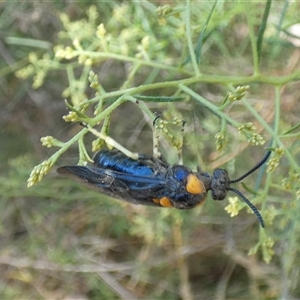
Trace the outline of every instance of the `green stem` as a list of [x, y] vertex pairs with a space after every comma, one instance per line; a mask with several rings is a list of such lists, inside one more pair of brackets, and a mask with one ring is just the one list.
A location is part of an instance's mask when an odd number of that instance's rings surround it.
[[272, 0], [267, 0], [263, 17], [260, 28], [259, 29], [257, 40], [257, 48], [256, 50], [258, 58], [258, 65], [260, 60], [261, 56], [261, 52], [262, 48], [263, 38], [267, 23], [268, 17], [269, 15], [272, 2]]
[[253, 60], [253, 65], [254, 69], [253, 72], [254, 76], [260, 74], [259, 65], [259, 59], [258, 55], [257, 50], [256, 36], [254, 30], [254, 26], [252, 22], [252, 13], [253, 13], [252, 9], [249, 8], [249, 10], [247, 14], [248, 26], [249, 30], [249, 34], [251, 43], [251, 47]]
[[167, 64], [159, 63], [150, 60], [148, 61], [143, 59], [139, 59], [135, 57], [131, 57], [124, 55], [117, 54], [109, 52], [98, 52], [83, 50], [73, 50], [74, 56], [79, 56], [84, 55], [93, 59], [94, 62], [98, 61], [97, 60], [101, 61], [106, 60], [112, 60], [123, 61], [127, 63], [130, 62], [134, 64], [140, 64], [143, 66], [149, 66], [153, 68], [155, 68], [172, 71], [173, 72], [180, 72], [181, 74], [185, 74], [188, 76], [193, 76], [193, 73], [177, 67], [169, 66]]
[[196, 100], [201, 103], [201, 105], [205, 106], [206, 107], [223, 120], [226, 120], [226, 122], [237, 128], [241, 125], [240, 124], [230, 117], [219, 110], [219, 108], [214, 105], [210, 102], [204, 98], [202, 97], [191, 89], [182, 84], [179, 84], [179, 88], [183, 91], [188, 94]]
[[279, 132], [280, 116], [280, 99], [281, 99], [280, 95], [280, 91], [281, 87], [280, 86], [276, 86], [275, 89], [275, 110], [274, 127], [274, 132], [276, 136], [279, 136]]
[[[79, 132], [68, 141], [64, 144], [64, 146], [52, 155], [49, 159], [52, 163], [52, 165], [56, 162], [59, 157], [65, 152], [76, 142], [85, 136], [89, 131], [89, 129], [83, 127], [81, 131]], [[99, 123], [100, 121], [109, 115], [120, 105], [127, 100], [123, 97], [120, 97], [120, 98], [98, 115], [90, 121], [90, 126], [93, 127]]]
[[295, 81], [300, 79], [300, 70], [297, 71], [291, 74], [277, 77], [273, 76], [269, 76], [258, 74], [251, 76], [235, 76], [201, 75], [185, 79], [173, 81], [168, 81], [162, 82], [143, 85], [137, 87], [131, 88], [110, 92], [95, 98], [88, 101], [88, 103], [95, 102], [99, 101], [99, 97], [104, 99], [122, 96], [122, 95], [127, 94], [129, 95], [140, 94], [146, 91], [164, 88], [168, 88], [172, 87], [177, 88], [178, 85], [182, 84], [186, 86], [192, 84], [201, 82], [206, 83], [228, 85], [230, 84], [235, 85], [244, 85], [252, 83], [262, 83], [274, 85], [283, 85], [290, 82]]
[[199, 70], [197, 62], [193, 45], [192, 40], [192, 36], [191, 23], [190, 16], [191, 12], [190, 11], [191, 5], [190, 0], [186, 0], [185, 20], [186, 30], [186, 35], [189, 52], [190, 57], [192, 62], [192, 65], [194, 69], [194, 73], [198, 76], [200, 75], [200, 70]]

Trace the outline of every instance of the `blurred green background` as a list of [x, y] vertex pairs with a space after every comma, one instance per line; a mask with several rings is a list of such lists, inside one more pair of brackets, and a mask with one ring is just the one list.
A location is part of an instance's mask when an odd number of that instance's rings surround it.
[[[300, 247], [299, 119], [300, 111], [299, 89], [300, 85], [300, 3], [287, 1], [222, 1], [218, 2], [180, 1], [95, 1], [58, 2], [54, 1], [0, 2], [0, 80], [1, 96], [0, 159], [0, 299], [300, 299], [299, 271]], [[87, 123], [92, 124], [100, 113], [115, 103], [124, 94], [129, 95], [120, 106], [105, 115], [109, 129], [109, 135], [131, 151], [152, 154], [152, 112], [159, 111], [169, 120], [177, 116], [187, 122], [182, 134], [180, 126], [170, 126], [174, 136], [183, 136], [183, 162], [194, 170], [199, 166], [210, 173], [216, 166], [227, 169], [231, 178], [238, 178], [261, 159], [271, 141], [274, 149], [270, 165], [244, 180], [246, 186], [236, 185], [260, 209], [266, 224], [265, 230], [260, 228], [255, 216], [239, 200], [238, 216], [232, 218], [224, 209], [231, 201], [213, 202], [210, 195], [203, 206], [190, 211], [134, 206], [105, 196], [58, 175], [54, 169], [59, 166], [86, 161], [85, 149], [92, 158], [92, 133], [67, 145], [69, 140], [84, 129], [77, 123], [66, 123], [62, 117], [69, 114], [64, 99], [78, 111], [88, 116]], [[39, 183], [27, 189], [27, 180], [33, 168], [47, 159], [55, 165]], [[160, 142], [161, 150], [171, 164], [178, 161], [174, 145], [162, 134]], [[40, 138], [53, 135], [60, 143], [50, 148], [42, 147]], [[148, 95], [148, 101], [131, 101], [134, 94]], [[234, 120], [233, 127], [219, 119], [220, 114], [227, 120]], [[247, 93], [239, 94], [237, 86], [244, 86]], [[255, 127], [244, 129], [247, 122], [252, 122]], [[57, 155], [57, 149], [65, 149], [63, 156]], [[183, 101], [172, 102], [178, 95]], [[259, 137], [266, 141], [263, 147]]]

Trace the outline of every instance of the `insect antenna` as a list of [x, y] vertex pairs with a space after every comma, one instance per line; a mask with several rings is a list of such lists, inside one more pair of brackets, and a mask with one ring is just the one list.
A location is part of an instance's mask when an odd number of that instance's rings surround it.
[[261, 161], [255, 166], [243, 175], [240, 177], [234, 180], [230, 180], [230, 183], [236, 183], [242, 180], [248, 176], [259, 168], [267, 161], [271, 154], [271, 151], [268, 151]]
[[226, 190], [229, 190], [237, 194], [251, 209], [257, 217], [260, 223], [263, 228], [265, 227], [263, 219], [260, 213], [256, 207], [238, 190], [230, 187]]
[[[264, 228], [264, 222], [262, 217], [260, 213], [256, 207], [238, 190], [230, 187], [229, 186], [228, 190], [232, 191], [238, 195], [252, 210], [257, 217], [262, 227]], [[259, 162], [251, 169], [243, 175], [240, 177], [234, 180], [230, 180], [229, 184], [233, 183], [236, 183], [242, 180], [246, 177], [248, 176], [262, 166], [269, 158], [271, 154], [271, 151], [268, 151], [261, 161]]]

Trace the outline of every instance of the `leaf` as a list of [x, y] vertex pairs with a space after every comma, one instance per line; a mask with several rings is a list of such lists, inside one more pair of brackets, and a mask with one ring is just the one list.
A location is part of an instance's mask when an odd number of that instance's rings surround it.
[[292, 127], [283, 134], [284, 135], [288, 134], [297, 129], [300, 127], [300, 121], [299, 123]]
[[259, 29], [257, 41], [257, 47], [258, 61], [260, 61], [261, 55], [261, 51], [262, 47], [263, 37], [266, 27], [268, 17], [270, 12], [270, 8], [272, 3], [272, 0], [267, 0], [267, 1], [263, 17], [261, 25]]
[[134, 97], [138, 100], [144, 101], [147, 102], [172, 102], [181, 101], [185, 99], [187, 97], [173, 96], [150, 96], [138, 95], [134, 95]]
[[195, 50], [196, 58], [198, 63], [200, 63], [201, 59], [201, 52], [202, 46], [204, 41], [210, 33], [207, 36], [206, 34], [206, 30], [211, 17], [214, 10], [216, 6], [217, 2], [217, 0], [216, 0], [207, 18], [200, 35], [198, 40], [196, 49]]
[[[197, 62], [200, 63], [201, 59], [201, 52], [202, 46], [204, 42], [211, 33], [212, 31], [208, 33], [206, 33], [206, 30], [212, 14], [218, 1], [219, 0], [216, 0], [207, 18], [199, 37], [195, 51], [196, 57]], [[190, 56], [183, 62], [183, 65], [187, 64], [191, 59]]]
[[76, 109], [70, 104], [69, 104], [67, 100], [65, 98], [65, 103], [68, 109], [71, 111], [75, 112], [79, 118], [84, 119], [88, 119], [88, 117], [87, 116]]

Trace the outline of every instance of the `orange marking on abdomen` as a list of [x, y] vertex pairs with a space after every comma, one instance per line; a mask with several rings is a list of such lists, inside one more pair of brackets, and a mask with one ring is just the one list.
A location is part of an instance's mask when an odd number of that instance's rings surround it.
[[199, 179], [196, 175], [192, 174], [189, 174], [187, 178], [187, 182], [186, 187], [187, 192], [198, 195], [199, 194], [206, 193], [206, 190], [204, 184]]
[[152, 201], [157, 204], [159, 204], [164, 207], [173, 207], [173, 205], [171, 201], [170, 201], [168, 197], [165, 196], [161, 198], [153, 198]]

